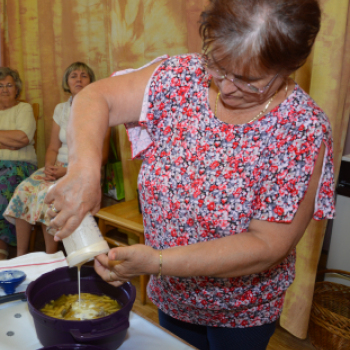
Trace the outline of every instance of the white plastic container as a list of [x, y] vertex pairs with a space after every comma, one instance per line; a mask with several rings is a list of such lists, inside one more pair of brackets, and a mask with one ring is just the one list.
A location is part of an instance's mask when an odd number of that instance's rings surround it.
[[67, 256], [67, 262], [70, 267], [81, 265], [89, 261], [93, 260], [95, 256], [106, 253], [110, 250], [108, 244], [104, 239], [98, 227], [94, 218], [91, 213], [88, 213], [83, 220], [80, 225], [71, 235], [67, 237], [62, 240]]

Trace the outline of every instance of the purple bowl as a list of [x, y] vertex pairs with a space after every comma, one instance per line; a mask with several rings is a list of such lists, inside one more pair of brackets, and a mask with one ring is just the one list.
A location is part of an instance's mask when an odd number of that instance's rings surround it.
[[85, 344], [99, 346], [106, 349], [115, 350], [121, 345], [125, 337], [129, 324], [128, 318], [136, 296], [136, 290], [134, 286], [128, 282], [117, 288], [103, 281], [91, 266], [82, 266], [81, 271], [81, 292], [94, 294], [107, 295], [118, 301], [123, 307], [113, 314], [98, 319], [78, 321], [62, 320], [50, 317], [45, 315], [39, 311], [46, 304], [52, 300], [55, 300], [64, 294], [78, 294], [77, 269], [75, 268], [63, 267], [44, 274], [34, 281], [30, 283], [26, 291], [29, 311], [33, 318], [38, 339], [44, 347], [63, 344]]

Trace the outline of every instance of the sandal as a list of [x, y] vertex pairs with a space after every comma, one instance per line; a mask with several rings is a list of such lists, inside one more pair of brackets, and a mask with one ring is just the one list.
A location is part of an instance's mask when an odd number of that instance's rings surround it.
[[8, 251], [4, 249], [0, 249], [0, 254], [4, 255], [5, 257], [4, 258], [0, 258], [0, 260], [6, 260], [9, 254], [9, 252]]

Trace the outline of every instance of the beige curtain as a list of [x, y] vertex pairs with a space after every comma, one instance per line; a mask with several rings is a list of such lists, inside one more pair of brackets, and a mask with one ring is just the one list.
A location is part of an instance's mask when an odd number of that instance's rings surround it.
[[165, 53], [172, 55], [200, 49], [196, 21], [205, 1], [191, 0], [80, 0], [0, 0], [0, 62], [1, 66], [10, 66], [18, 70], [24, 83], [24, 90], [21, 97], [31, 103], [36, 102], [40, 104], [40, 119], [38, 125], [38, 158], [40, 167], [44, 165], [45, 148], [49, 143], [53, 112], [56, 105], [69, 97], [61, 90], [61, 79], [65, 68], [75, 61], [83, 61], [92, 67], [98, 79], [108, 77], [113, 71], [126, 68], [136, 68], [156, 57]]
[[1, 16], [3, 20], [1, 24], [2, 32], [6, 33], [2, 39], [2, 60], [1, 65], [7, 65], [18, 70], [24, 83], [24, 90], [21, 97], [31, 103], [36, 102], [40, 104], [40, 117], [38, 127], [38, 157], [39, 167], [44, 165], [45, 147], [49, 143], [53, 112], [56, 105], [61, 102], [66, 101], [69, 95], [65, 94], [61, 87], [61, 80], [65, 68], [75, 61], [84, 61], [93, 68], [98, 78], [106, 77], [110, 72], [109, 60], [100, 53], [108, 52], [108, 40], [105, 25], [108, 14], [106, 1], [61, 1], [31, 0], [27, 1], [13, 0], [1, 0]]
[[[0, 0], [0, 64], [18, 69], [24, 82], [24, 90], [21, 97], [31, 102], [38, 102], [41, 108], [38, 130], [39, 149], [39, 166], [44, 164], [45, 147], [49, 142], [53, 111], [56, 104], [67, 99], [60, 86], [63, 72], [68, 65], [77, 60], [84, 61], [93, 68], [98, 78], [108, 77], [115, 70], [138, 67], [158, 56], [166, 53], [170, 55], [181, 53], [199, 51], [201, 46], [197, 23], [200, 13], [208, 0]], [[295, 75], [295, 79], [316, 101], [325, 110], [331, 121], [333, 129], [335, 165], [338, 174], [346, 133], [350, 107], [349, 92], [349, 0], [320, 0], [324, 12], [321, 32], [317, 40], [312, 57], [308, 61]], [[297, 277], [287, 294], [284, 310], [281, 319], [281, 325], [296, 336], [302, 338], [306, 337], [315, 277], [326, 222], [312, 221], [297, 248]], [[119, 134], [120, 150], [122, 157], [127, 200], [136, 197], [136, 179], [140, 163], [130, 160], [129, 144], [124, 131]]]

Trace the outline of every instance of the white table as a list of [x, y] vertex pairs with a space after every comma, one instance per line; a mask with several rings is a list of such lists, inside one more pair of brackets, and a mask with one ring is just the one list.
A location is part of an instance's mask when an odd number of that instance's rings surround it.
[[[37, 338], [33, 319], [29, 312], [27, 302], [18, 301], [0, 304], [0, 350], [36, 350], [43, 347]], [[183, 350], [194, 349], [158, 326], [131, 311], [129, 320], [130, 324], [125, 340], [118, 350], [133, 350], [137, 349], [148, 350]]]

